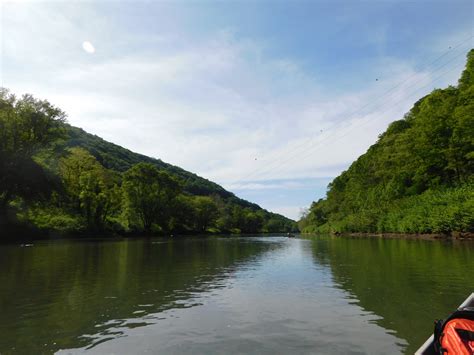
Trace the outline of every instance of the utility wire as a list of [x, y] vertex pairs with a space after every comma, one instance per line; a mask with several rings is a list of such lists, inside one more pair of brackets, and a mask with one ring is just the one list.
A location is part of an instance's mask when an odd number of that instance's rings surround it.
[[[409, 81], [416, 76], [416, 72], [408, 78], [400, 82], [388, 90], [383, 94], [377, 98], [364, 105], [347, 116], [345, 117], [351, 117], [360, 112], [367, 107], [376, 103], [399, 87], [403, 84]], [[267, 165], [263, 170], [260, 168], [254, 171], [240, 179], [231, 183], [231, 185], [238, 184], [252, 177], [258, 176], [261, 172], [266, 173], [271, 170], [276, 163], [276, 167], [281, 163], [277, 160], [269, 165]], [[427, 68], [458, 48], [474, 37], [474, 36], [470, 36], [445, 52], [433, 60], [424, 67]], [[461, 55], [464, 54], [464, 51], [447, 62], [435, 69], [435, 72], [439, 70], [456, 59]], [[306, 142], [293, 148], [290, 152], [290, 154], [299, 150], [308, 144]], [[347, 120], [341, 121], [326, 129], [333, 129], [349, 121]], [[293, 158], [293, 154], [289, 159], [283, 160], [286, 162]], [[327, 136], [323, 141], [327, 140], [331, 136]], [[309, 146], [314, 146], [314, 141], [311, 145]], [[315, 137], [319, 138], [320, 136]]]
[[[382, 95], [374, 100], [371, 101], [355, 111], [345, 117], [350, 117], [360, 112], [365, 108], [375, 103], [397, 88], [401, 86], [404, 82], [405, 83], [410, 80], [417, 75], [414, 74], [407, 79], [399, 83], [387, 91]], [[457, 44], [456, 46], [452, 47], [447, 51], [429, 63], [426, 67], [434, 63], [468, 41], [470, 39], [474, 37], [474, 36], [470, 36], [470, 37]], [[250, 178], [261, 172], [262, 168], [259, 168], [246, 176], [233, 183], [233, 184], [241, 182]], [[348, 120], [346, 119], [345, 121], [341, 121], [331, 126], [325, 129], [332, 129], [343, 124]], [[290, 153], [291, 154], [295, 151], [299, 150], [302, 147], [306, 146], [306, 142], [299, 145], [291, 150]], [[445, 64], [434, 70], [436, 71], [440, 69], [448, 63]], [[270, 164], [270, 167], [279, 161], [277, 160]], [[267, 167], [263, 167], [265, 171], [268, 170], [269, 166], [265, 166]], [[317, 136], [316, 139], [321, 136]]]
[[[391, 104], [390, 108], [396, 107], [406, 99], [410, 97], [416, 93], [420, 90], [430, 86], [435, 82], [441, 78], [441, 77], [457, 68], [452, 69], [447, 71], [442, 74], [442, 75], [438, 77], [428, 84], [424, 86], [418, 88], [407, 96], [405, 96], [402, 100], [395, 104]], [[311, 146], [305, 149], [307, 151], [313, 150], [313, 149], [318, 147], [329, 139], [337, 135], [338, 131], [325, 137], [322, 141], [312, 143]], [[263, 171], [264, 174], [267, 174], [269, 172], [275, 172], [275, 169], [281, 168], [280, 167], [291, 160], [296, 156], [291, 156], [286, 159], [282, 161], [274, 168]], [[366, 122], [363, 122], [351, 128], [345, 135], [346, 135], [356, 128], [371, 121], [379, 117], [374, 118], [370, 119]], [[305, 159], [308, 154], [301, 156], [299, 154], [304, 153], [304, 151], [300, 152], [302, 153], [298, 153], [298, 155], [299, 160]], [[386, 109], [381, 111], [382, 113], [388, 110]], [[453, 58], [450, 62], [451, 62], [457, 58]], [[333, 142], [338, 139], [337, 137]]]
[[[419, 88], [414, 91], [393, 106], [380, 112], [384, 112], [391, 108], [400, 106], [406, 98], [408, 98], [412, 96], [422, 89], [431, 86], [435, 82], [442, 78], [445, 75], [455, 70], [461, 69], [463, 67], [457, 67], [449, 69], [435, 79], [429, 84]], [[303, 160], [310, 156], [310, 155], [315, 152], [311, 151], [322, 144], [319, 144], [308, 149], [307, 148], [306, 154], [303, 155], [298, 159]], [[346, 136], [354, 129], [352, 128], [347, 131], [341, 135], [335, 137], [335, 139], [331, 141], [333, 142], [337, 141]], [[366, 119], [362, 122], [356, 126], [353, 126], [358, 128], [371, 122], [379, 117], [374, 118]], [[272, 169], [272, 173], [280, 172], [282, 165], [276, 167], [276, 169]], [[319, 142], [323, 144], [323, 141]], [[265, 172], [268, 173], [269, 171]]]

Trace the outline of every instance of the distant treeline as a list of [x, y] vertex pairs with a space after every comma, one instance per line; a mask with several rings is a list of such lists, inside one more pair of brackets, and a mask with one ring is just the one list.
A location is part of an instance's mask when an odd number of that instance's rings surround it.
[[223, 232], [228, 233], [287, 232], [297, 230], [296, 223], [280, 215], [263, 210], [257, 205], [238, 198], [218, 185], [189, 172], [161, 161], [131, 152], [67, 124], [65, 113], [48, 102], [28, 95], [18, 98], [5, 89], [0, 90], [0, 235], [22, 231], [63, 234], [141, 233], [150, 234]]
[[344, 172], [329, 184], [326, 198], [313, 203], [298, 224], [304, 232], [378, 232], [431, 233], [474, 232], [474, 49], [468, 53], [467, 64], [457, 86], [436, 90], [418, 101], [402, 120], [393, 122], [374, 144]]

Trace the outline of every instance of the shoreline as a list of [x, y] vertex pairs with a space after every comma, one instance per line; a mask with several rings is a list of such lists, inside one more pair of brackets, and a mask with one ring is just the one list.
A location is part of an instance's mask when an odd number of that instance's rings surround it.
[[0, 235], [0, 245], [11, 244], [27, 244], [36, 242], [49, 241], [110, 241], [128, 239], [178, 239], [188, 237], [201, 237], [224, 236], [232, 236], [236, 237], [260, 235], [273, 236], [286, 236], [288, 232], [267, 232], [245, 233], [217, 232], [199, 232], [154, 234], [138, 233], [108, 233], [104, 232], [102, 233], [55, 233], [20, 235], [13, 237]]
[[[463, 240], [474, 241], [474, 232], [453, 232], [444, 234], [442, 233], [373, 233], [363, 232], [341, 233], [337, 232], [335, 233], [329, 233], [331, 236], [340, 237], [367, 238], [399, 239], [407, 239], [430, 240]], [[321, 235], [326, 233], [300, 233], [303, 235], [310, 235], [312, 234]]]

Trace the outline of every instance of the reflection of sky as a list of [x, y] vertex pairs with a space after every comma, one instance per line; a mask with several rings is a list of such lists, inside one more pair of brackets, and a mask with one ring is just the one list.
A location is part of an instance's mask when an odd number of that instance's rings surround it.
[[[2, 19], [1, 84], [20, 94], [27, 92], [48, 100], [68, 112], [70, 123], [134, 151], [158, 158], [201, 175], [249, 198], [255, 197], [263, 206], [295, 218], [299, 209], [325, 193], [319, 185], [309, 192], [282, 185], [276, 188], [257, 191], [234, 189], [237, 181], [269, 183], [276, 179], [289, 184], [336, 176], [369, 147], [392, 120], [399, 119], [421, 97], [434, 88], [456, 83], [465, 61], [465, 54], [474, 43], [465, 39], [472, 34], [473, 2], [469, 0], [434, 1], [342, 1], [173, 1], [50, 1], [2, 1]], [[274, 195], [285, 195], [277, 200]]]
[[189, 300], [190, 309], [177, 307], [157, 314], [151, 314], [143, 318], [142, 322], [151, 321], [155, 324], [133, 329], [118, 327], [109, 329], [107, 333], [123, 332], [123, 336], [100, 344], [90, 349], [91, 353], [204, 353], [319, 353], [323, 354], [346, 353], [399, 353], [404, 342], [374, 323], [378, 317], [361, 309], [348, 294], [333, 283], [330, 269], [314, 263], [311, 252], [311, 240], [275, 238], [279, 247], [250, 262], [241, 264], [225, 282], [225, 287], [213, 289]]

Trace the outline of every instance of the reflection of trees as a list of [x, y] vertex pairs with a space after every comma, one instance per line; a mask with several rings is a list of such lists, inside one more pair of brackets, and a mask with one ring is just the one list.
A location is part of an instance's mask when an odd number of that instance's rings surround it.
[[474, 245], [470, 243], [454, 243], [432, 242], [417, 240], [404, 240], [341, 238], [317, 238], [312, 241], [313, 256], [318, 264], [328, 265], [332, 271], [334, 282], [357, 298], [361, 307], [382, 317], [377, 323], [387, 329], [394, 330], [398, 336], [408, 341], [407, 353], [413, 353], [432, 331], [434, 319], [443, 317], [457, 307], [461, 302], [474, 288], [474, 280], [470, 271], [474, 269]]
[[[192, 298], [200, 293], [223, 285], [223, 281], [242, 263], [256, 257], [273, 246], [267, 243], [245, 242], [234, 239], [218, 240], [214, 238], [203, 239], [171, 240], [130, 240], [103, 242], [72, 242], [52, 244], [36, 244], [33, 248], [1, 247], [0, 252], [0, 353], [5, 354], [15, 346], [15, 352], [38, 353], [38, 348], [43, 352], [53, 352], [59, 349], [87, 346], [91, 339], [80, 337], [85, 334], [107, 333], [108, 325], [133, 327], [143, 325], [143, 316], [178, 307], [188, 307], [194, 305]], [[137, 316], [141, 321], [132, 321]]]

